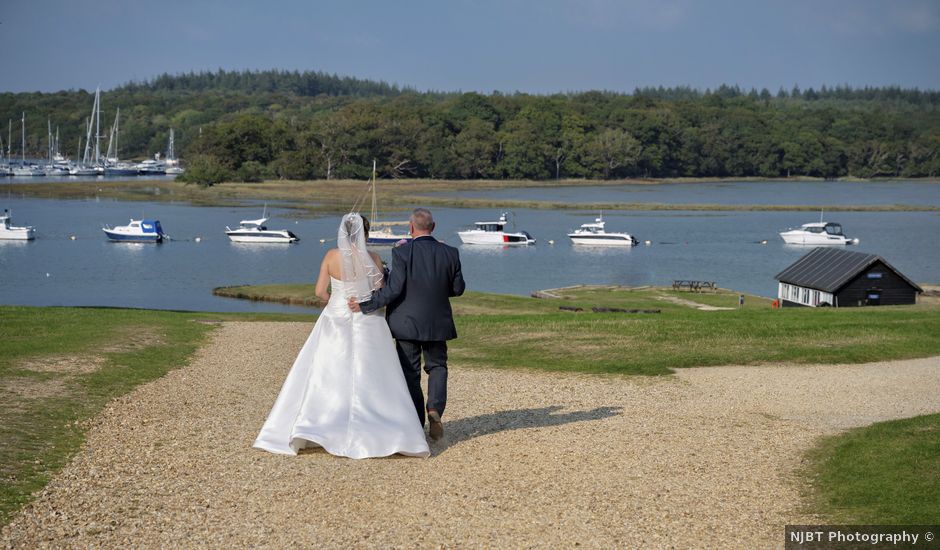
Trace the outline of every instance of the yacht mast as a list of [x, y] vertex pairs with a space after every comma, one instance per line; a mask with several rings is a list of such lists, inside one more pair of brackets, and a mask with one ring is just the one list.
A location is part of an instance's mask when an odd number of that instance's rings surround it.
[[92, 116], [95, 117], [95, 149], [94, 158], [95, 166], [100, 166], [100, 89], [100, 85], [96, 90], [95, 99]]
[[378, 221], [377, 219], [376, 198], [376, 161], [377, 160], [373, 159], [372, 184], [372, 193], [371, 216], [371, 226], [376, 226]]
[[22, 129], [21, 158], [21, 164], [25, 167], [25, 110], [22, 114], [22, 118], [21, 123]]

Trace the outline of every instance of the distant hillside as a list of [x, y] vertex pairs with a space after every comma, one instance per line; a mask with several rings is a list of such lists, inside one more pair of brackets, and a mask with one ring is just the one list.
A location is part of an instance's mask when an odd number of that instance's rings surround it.
[[[194, 168], [188, 175], [206, 174], [197, 181], [368, 177], [375, 158], [382, 177], [481, 179], [520, 179], [660, 177], [810, 177], [911, 178], [940, 176], [940, 91], [889, 87], [829, 87], [768, 91], [723, 85], [711, 91], [679, 87], [638, 88], [632, 93], [596, 91], [546, 95], [419, 92], [387, 83], [310, 71], [220, 71], [158, 76], [145, 82], [132, 82], [102, 93], [102, 135], [107, 136], [117, 109], [121, 109], [120, 157], [138, 159], [165, 150], [170, 128], [175, 130], [177, 153]], [[8, 120], [9, 132], [0, 131], [0, 138], [15, 157], [20, 154], [19, 121], [25, 111], [27, 156], [46, 156], [47, 120], [59, 131], [62, 151], [74, 158], [93, 102], [93, 92], [81, 90], [50, 93], [0, 93], [0, 126]]]
[[312, 97], [321, 95], [366, 97], [367, 96], [396, 96], [403, 91], [396, 86], [385, 82], [338, 75], [317, 71], [284, 71], [280, 70], [246, 71], [228, 71], [220, 69], [214, 72], [208, 71], [182, 73], [173, 75], [165, 73], [152, 79], [141, 82], [131, 82], [115, 89], [115, 91], [137, 92], [142, 91], [158, 92], [165, 91], [171, 92], [188, 91], [193, 92], [216, 91], [238, 92], [248, 94], [283, 93]]

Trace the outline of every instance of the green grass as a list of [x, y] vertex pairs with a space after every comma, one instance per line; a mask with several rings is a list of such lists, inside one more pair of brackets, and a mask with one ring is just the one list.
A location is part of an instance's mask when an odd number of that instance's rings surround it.
[[[453, 300], [459, 338], [450, 344], [450, 355], [454, 364], [503, 368], [520, 368], [595, 373], [661, 375], [683, 367], [780, 363], [854, 363], [940, 355], [940, 308], [923, 306], [833, 309], [789, 308], [772, 310], [769, 299], [747, 295], [744, 308], [737, 308], [739, 293], [728, 290], [698, 293], [675, 291], [668, 288], [579, 287], [553, 291], [560, 298], [544, 299], [472, 292]], [[658, 309], [662, 313], [592, 313], [592, 306], [627, 309]], [[734, 309], [720, 311], [703, 311], [669, 301], [665, 298]], [[582, 312], [559, 311], [559, 306], [584, 308]]]
[[[312, 216], [347, 212], [350, 205], [359, 200], [366, 189], [366, 182], [353, 180], [322, 180], [304, 181], [274, 180], [258, 183], [226, 183], [206, 188], [174, 181], [136, 181], [101, 181], [94, 184], [67, 182], [36, 184], [10, 184], [10, 190], [18, 195], [45, 198], [75, 199], [97, 197], [131, 201], [141, 200], [183, 202], [204, 206], [232, 206], [245, 205], [245, 201], [283, 201], [283, 205], [296, 209], [299, 214]], [[539, 181], [517, 180], [447, 180], [413, 179], [380, 180], [378, 187], [378, 199], [387, 211], [410, 210], [416, 204], [432, 207], [581, 210], [726, 211], [819, 211], [817, 205], [760, 205], [629, 203], [598, 202], [586, 203], [533, 200], [515, 200], [440, 196], [433, 193], [512, 188], [552, 188], [562, 186], [611, 186], [629, 183], [653, 185], [675, 181], [718, 181], [713, 178], [698, 180], [575, 180]], [[940, 207], [914, 204], [853, 205], [827, 205], [827, 211], [940, 211]], [[792, 181], [806, 180], [798, 177]], [[746, 181], [758, 181], [754, 177]]]
[[259, 301], [265, 301], [313, 307], [322, 307], [326, 304], [316, 296], [314, 284], [269, 284], [267, 285], [253, 285], [220, 287], [213, 289], [213, 294], [218, 296]]
[[832, 523], [865, 524], [928, 525], [940, 523], [940, 413], [907, 419], [879, 423], [825, 439], [810, 455], [811, 465], [809, 475], [815, 480], [813, 493], [810, 498], [816, 511], [823, 512]]
[[[737, 292], [692, 293], [660, 288], [582, 287], [556, 291], [560, 298], [542, 299], [471, 292], [453, 301], [459, 338], [450, 344], [451, 364], [463, 367], [515, 368], [625, 375], [665, 375], [678, 368], [734, 364], [749, 365], [772, 363], [853, 363], [940, 355], [940, 308], [927, 306], [827, 309], [795, 308], [772, 310], [767, 299], [748, 295], [744, 308], [737, 308]], [[213, 326], [199, 321], [226, 320], [313, 321], [314, 315], [205, 313], [91, 308], [40, 308], [0, 306], [0, 520], [1, 525], [79, 449], [86, 424], [108, 401], [187, 363]], [[630, 309], [659, 309], [660, 313], [592, 313], [591, 306]], [[662, 299], [672, 297], [734, 310], [704, 311]], [[559, 306], [584, 308], [582, 312], [559, 311]], [[936, 484], [927, 499], [936, 502]], [[822, 487], [831, 487], [834, 482], [824, 480]], [[302, 287], [278, 290], [305, 291]], [[936, 461], [927, 465], [936, 471]]]
[[[727, 290], [716, 293], [691, 293], [660, 289], [586, 288], [555, 291], [562, 299], [535, 299], [489, 295], [489, 312], [458, 306], [457, 324], [460, 337], [451, 343], [450, 355], [453, 362], [473, 366], [635, 375], [662, 375], [684, 367], [781, 363], [853, 363], [940, 355], [940, 309], [920, 306], [840, 309], [791, 308], [772, 310], [769, 299], [747, 295], [744, 308], [737, 308], [738, 293]], [[727, 311], [702, 311], [660, 299], [669, 296], [714, 306], [735, 308]], [[592, 306], [632, 309], [661, 309], [660, 314], [591, 313]], [[584, 312], [561, 312], [557, 306], [582, 307]], [[476, 296], [470, 296], [468, 302], [476, 303]]]
[[45, 308], [0, 306], [0, 525], [5, 524], [16, 511], [62, 467], [81, 445], [87, 420], [97, 414], [108, 401], [187, 363], [190, 356], [204, 340], [212, 325], [196, 321], [228, 320], [311, 320], [312, 316], [276, 314], [218, 314], [120, 309], [72, 308]]

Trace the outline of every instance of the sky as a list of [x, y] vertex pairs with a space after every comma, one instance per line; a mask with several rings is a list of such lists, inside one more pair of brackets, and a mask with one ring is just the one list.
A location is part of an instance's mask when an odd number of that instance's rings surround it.
[[940, 89], [940, 0], [911, 0], [407, 0], [266, 0], [0, 0], [0, 92], [106, 88], [167, 73], [223, 69], [266, 69], [313, 70], [384, 81], [421, 90], [548, 93], [599, 90], [626, 92], [645, 86], [687, 86], [704, 89], [726, 84], [768, 90], [843, 85]]

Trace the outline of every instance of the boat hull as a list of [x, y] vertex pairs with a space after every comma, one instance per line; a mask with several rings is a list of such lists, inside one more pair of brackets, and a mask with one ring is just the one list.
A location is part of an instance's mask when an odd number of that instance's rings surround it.
[[595, 246], [621, 246], [630, 247], [638, 244], [636, 240], [631, 237], [596, 236], [574, 235], [568, 234], [573, 244]]
[[786, 244], [805, 245], [819, 246], [820, 245], [845, 245], [852, 244], [856, 241], [843, 236], [809, 234], [805, 234], [801, 232], [784, 232], [779, 234]]
[[31, 227], [26, 228], [10, 228], [8, 229], [0, 228], [0, 240], [33, 240], [35, 237], [35, 230]]
[[493, 245], [506, 245], [527, 246], [531, 244], [535, 244], [535, 240], [525, 234], [519, 233], [512, 233], [470, 230], [458, 232], [458, 236], [464, 244]]
[[105, 229], [103, 230], [109, 240], [116, 242], [130, 242], [153, 243], [161, 243], [163, 239], [163, 234], [135, 234], [123, 233]]
[[227, 233], [228, 236], [231, 242], [244, 243], [261, 243], [284, 244], [289, 244], [300, 240], [292, 234], [286, 236], [280, 235], [255, 235], [249, 234]]
[[134, 176], [138, 175], [138, 170], [135, 168], [105, 168], [105, 174], [109, 176]]
[[391, 246], [403, 241], [409, 242], [413, 239], [409, 236], [393, 236], [379, 236], [375, 237], [371, 236], [367, 239], [367, 245], [380, 246]]

